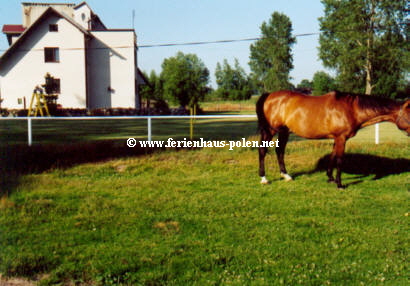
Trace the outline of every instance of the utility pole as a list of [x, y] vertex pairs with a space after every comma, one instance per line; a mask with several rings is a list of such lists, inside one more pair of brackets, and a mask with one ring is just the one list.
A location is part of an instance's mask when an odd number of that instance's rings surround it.
[[135, 9], [133, 9], [132, 12], [132, 27], [135, 31]]

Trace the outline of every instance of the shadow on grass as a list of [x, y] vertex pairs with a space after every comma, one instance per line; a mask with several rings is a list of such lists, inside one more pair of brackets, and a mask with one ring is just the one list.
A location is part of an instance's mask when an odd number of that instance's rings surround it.
[[[365, 154], [358, 154], [355, 153], [351, 154], [345, 154], [343, 159], [342, 168], [342, 173], [354, 174], [359, 176], [357, 176], [352, 179], [360, 179], [349, 183], [346, 186], [357, 184], [362, 182], [361, 178], [371, 175], [374, 175], [373, 181], [390, 175], [410, 172], [410, 160], [402, 158], [397, 158], [395, 159]], [[295, 177], [307, 174], [312, 174], [318, 172], [326, 172], [330, 158], [330, 154], [328, 154], [319, 159], [314, 170], [308, 172], [295, 174]]]
[[86, 163], [100, 162], [112, 159], [144, 155], [165, 149], [166, 148], [147, 148], [137, 147], [131, 148], [127, 146], [123, 139], [121, 142], [114, 140], [105, 140], [103, 141], [69, 144], [55, 144], [39, 145], [30, 147], [23, 145], [18, 145], [2, 146], [0, 149], [0, 197], [10, 195], [20, 183], [20, 177], [23, 175], [41, 173], [48, 170], [55, 169], [63, 169]]

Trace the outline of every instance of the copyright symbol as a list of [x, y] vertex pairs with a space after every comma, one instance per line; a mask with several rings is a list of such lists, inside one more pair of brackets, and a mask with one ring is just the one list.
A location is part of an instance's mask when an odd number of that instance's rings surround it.
[[127, 139], [127, 146], [130, 147], [135, 147], [137, 143], [137, 142], [134, 138], [131, 138]]

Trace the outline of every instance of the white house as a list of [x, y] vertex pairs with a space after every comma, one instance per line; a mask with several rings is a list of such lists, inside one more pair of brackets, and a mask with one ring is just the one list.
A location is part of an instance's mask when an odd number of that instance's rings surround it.
[[44, 76], [48, 73], [55, 78], [55, 88], [54, 92], [60, 94], [56, 103], [65, 108], [139, 108], [141, 103], [138, 91], [138, 85], [146, 82], [138, 68], [136, 36], [134, 29], [107, 29], [100, 19], [85, 2], [77, 5], [73, 4], [28, 3], [24, 2], [22, 6], [22, 25], [3, 25], [3, 32], [7, 37], [10, 45], [0, 58], [0, 95], [3, 100], [1, 108], [18, 109], [27, 108], [35, 86], [45, 84]]

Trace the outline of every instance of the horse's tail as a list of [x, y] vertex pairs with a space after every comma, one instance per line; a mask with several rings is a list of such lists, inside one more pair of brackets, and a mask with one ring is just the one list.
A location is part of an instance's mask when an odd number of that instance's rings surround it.
[[258, 119], [258, 130], [263, 131], [269, 132], [270, 128], [270, 125], [265, 116], [264, 109], [264, 104], [266, 100], [269, 95], [269, 93], [263, 93], [258, 100], [256, 104], [256, 111]]

